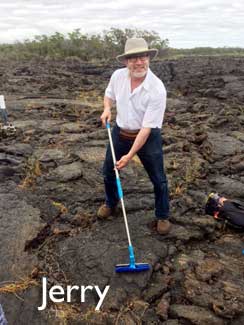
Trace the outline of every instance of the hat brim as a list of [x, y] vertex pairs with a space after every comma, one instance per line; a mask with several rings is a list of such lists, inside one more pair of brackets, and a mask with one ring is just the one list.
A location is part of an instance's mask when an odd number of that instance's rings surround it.
[[123, 63], [126, 58], [131, 56], [140, 54], [141, 53], [149, 54], [151, 60], [153, 60], [158, 54], [158, 50], [156, 49], [149, 49], [147, 50], [138, 51], [131, 53], [125, 53], [121, 55], [118, 55], [116, 58], [118, 62]]

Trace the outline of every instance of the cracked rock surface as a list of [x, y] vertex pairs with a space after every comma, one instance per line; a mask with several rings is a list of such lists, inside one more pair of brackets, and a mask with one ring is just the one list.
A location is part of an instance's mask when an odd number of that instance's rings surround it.
[[[172, 232], [166, 236], [156, 234], [153, 188], [138, 158], [134, 158], [121, 173], [121, 179], [133, 246], [135, 251], [136, 261], [150, 263], [151, 268], [148, 272], [137, 274], [115, 274], [115, 264], [128, 263], [127, 241], [121, 210], [107, 220], [97, 220], [96, 211], [104, 201], [102, 166], [108, 141], [106, 130], [102, 129], [99, 120], [102, 110], [103, 93], [110, 76], [117, 65], [78, 64], [75, 69], [67, 62], [11, 62], [7, 67], [0, 64], [0, 79], [1, 91], [5, 96], [10, 119], [17, 128], [16, 136], [0, 137], [0, 301], [10, 324], [113, 324], [218, 325], [243, 324], [244, 285], [243, 276], [244, 258], [242, 254], [244, 247], [243, 232], [222, 224], [204, 214], [204, 206], [207, 194], [214, 190], [229, 198], [244, 200], [244, 91], [244, 58], [199, 57], [152, 62], [152, 69], [165, 83], [168, 94], [167, 108], [162, 131], [164, 146], [165, 168], [170, 188]], [[73, 290], [71, 302], [54, 303], [49, 300], [45, 311], [36, 310], [42, 301], [42, 279], [45, 275], [49, 289], [54, 285], [98, 286], [102, 291], [108, 284], [110, 288], [99, 313], [94, 311], [99, 298], [94, 291], [88, 290], [83, 303], [78, 291]]]

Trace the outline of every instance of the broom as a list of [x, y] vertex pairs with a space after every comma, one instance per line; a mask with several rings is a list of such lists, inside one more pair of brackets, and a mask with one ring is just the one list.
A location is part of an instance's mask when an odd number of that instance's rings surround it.
[[150, 265], [147, 263], [136, 263], [135, 260], [134, 250], [131, 241], [128, 224], [127, 219], [124, 202], [123, 198], [123, 194], [119, 173], [116, 167], [116, 160], [113, 143], [111, 133], [110, 124], [111, 123], [107, 122], [106, 127], [108, 131], [109, 140], [111, 149], [115, 172], [116, 176], [116, 182], [118, 191], [119, 199], [120, 199], [122, 208], [125, 226], [128, 239], [129, 261], [131, 262], [128, 264], [118, 264], [115, 266], [115, 270], [117, 273], [132, 272], [138, 272], [145, 271], [150, 269]]

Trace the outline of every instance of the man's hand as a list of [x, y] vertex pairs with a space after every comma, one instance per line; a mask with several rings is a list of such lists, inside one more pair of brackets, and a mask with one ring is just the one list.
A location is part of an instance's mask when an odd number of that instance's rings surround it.
[[106, 127], [106, 122], [110, 122], [111, 120], [111, 112], [110, 108], [106, 108], [106, 110], [105, 108], [101, 116], [100, 117], [103, 127]]
[[116, 162], [116, 168], [119, 170], [125, 167], [134, 156], [146, 142], [150, 134], [151, 130], [151, 128], [142, 128], [137, 135], [137, 136], [130, 150], [127, 155], [122, 156], [120, 160]]
[[114, 101], [110, 98], [106, 96], [104, 96], [104, 110], [101, 116], [100, 117], [103, 127], [106, 127], [106, 122], [111, 122], [111, 111]]
[[129, 162], [131, 159], [129, 155], [128, 154], [123, 156], [122, 156], [120, 160], [116, 162], [116, 167], [119, 171], [120, 170], [126, 166]]

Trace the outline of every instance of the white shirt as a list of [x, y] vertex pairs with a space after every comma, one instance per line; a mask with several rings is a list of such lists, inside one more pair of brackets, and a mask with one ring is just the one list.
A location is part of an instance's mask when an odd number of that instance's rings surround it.
[[161, 128], [162, 126], [163, 119], [166, 106], [166, 90], [162, 81], [149, 69], [148, 69], [146, 77], [140, 86], [136, 87], [131, 93], [131, 80], [128, 68], [123, 68], [115, 71], [112, 75], [109, 83], [105, 91], [105, 95], [116, 102], [117, 112], [116, 122], [120, 128], [131, 130], [137, 130], [143, 127], [156, 128], [156, 127]]

